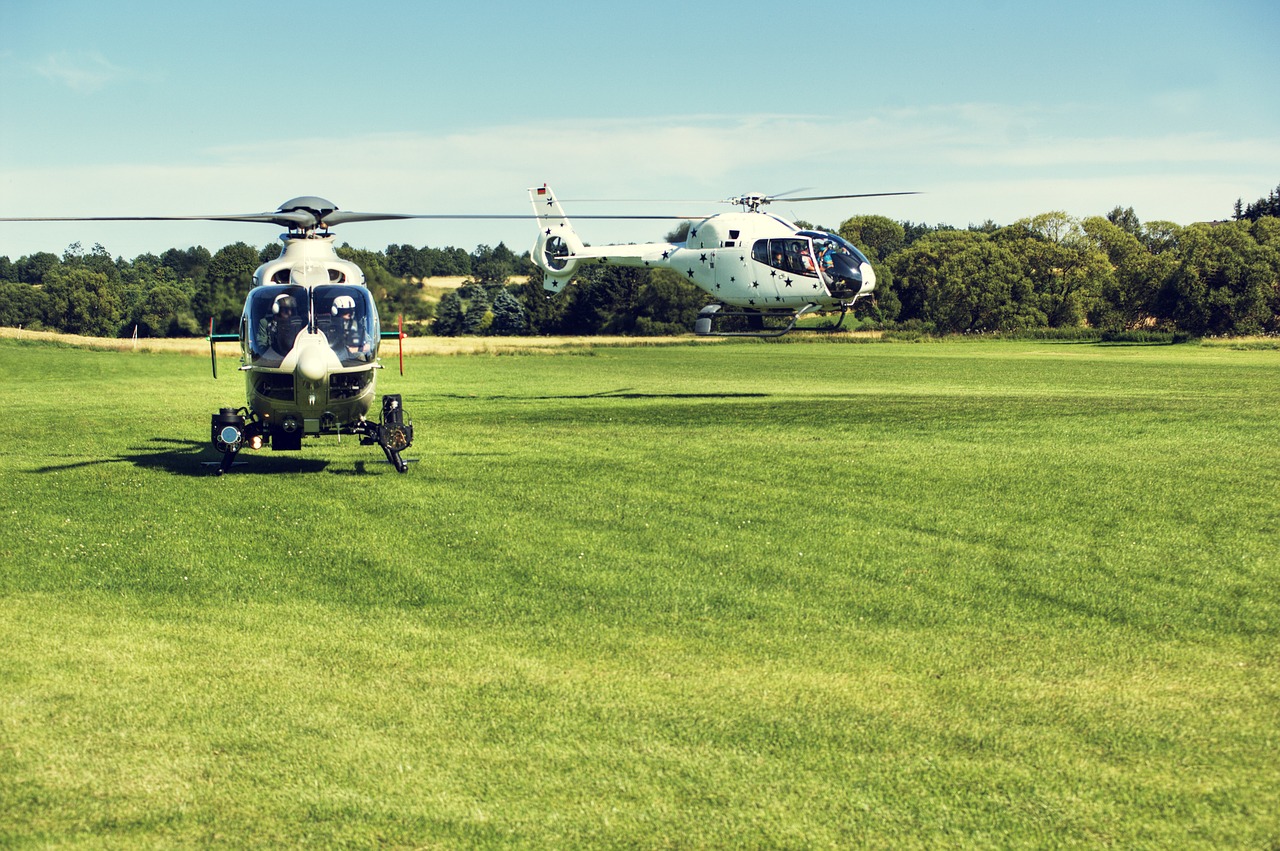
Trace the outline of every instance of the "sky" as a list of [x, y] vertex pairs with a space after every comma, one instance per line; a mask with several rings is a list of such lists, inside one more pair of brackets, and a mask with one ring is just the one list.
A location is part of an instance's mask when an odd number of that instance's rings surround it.
[[[810, 3], [706, 0], [636, 4], [313, 0], [303, 3], [0, 0], [0, 217], [227, 214], [270, 211], [297, 195], [319, 195], [348, 210], [435, 214], [529, 214], [526, 188], [550, 183], [569, 213], [705, 215], [731, 209], [717, 200], [750, 192], [824, 195], [916, 190], [920, 195], [771, 205], [770, 212], [832, 228], [855, 214], [933, 224], [1007, 223], [1052, 210], [1084, 218], [1131, 206], [1140, 219], [1189, 223], [1230, 217], [1235, 200], [1254, 201], [1280, 184], [1280, 75], [1273, 73], [1280, 9], [1275, 0], [1018, 2]], [[270, 224], [186, 223], [0, 223], [0, 255], [61, 254], [73, 241], [127, 258], [176, 247], [271, 243], [278, 235]], [[536, 229], [531, 220], [351, 223], [335, 230], [341, 242], [373, 250], [396, 244], [531, 247]], [[594, 243], [659, 240], [671, 226], [657, 221], [583, 221], [578, 234]]]

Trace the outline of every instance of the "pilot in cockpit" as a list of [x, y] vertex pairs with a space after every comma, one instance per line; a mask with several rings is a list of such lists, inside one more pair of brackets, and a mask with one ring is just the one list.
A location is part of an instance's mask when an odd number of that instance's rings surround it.
[[834, 267], [835, 261], [835, 252], [831, 243], [827, 241], [823, 241], [819, 253], [819, 260], [822, 270], [830, 274]]
[[334, 349], [342, 359], [368, 360], [370, 347], [365, 327], [355, 316], [355, 299], [349, 295], [341, 295], [334, 299], [330, 312], [335, 317], [331, 342]]
[[287, 354], [292, 348], [297, 335], [303, 324], [302, 320], [295, 315], [297, 305], [296, 300], [291, 294], [283, 293], [275, 298], [271, 312], [260, 319], [256, 330], [255, 341], [258, 353], [273, 349], [281, 355]]

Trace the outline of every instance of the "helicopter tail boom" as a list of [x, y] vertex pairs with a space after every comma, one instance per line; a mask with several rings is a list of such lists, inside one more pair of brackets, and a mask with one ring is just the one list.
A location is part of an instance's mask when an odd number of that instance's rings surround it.
[[[583, 264], [589, 261], [622, 266], [643, 267], [664, 265], [676, 250], [683, 245], [669, 242], [617, 245], [585, 246], [548, 185], [528, 190], [539, 229], [538, 237], [531, 255], [535, 263], [544, 273], [544, 288], [551, 291], [561, 291]], [[611, 216], [603, 217], [591, 216], [587, 218], [617, 218]]]

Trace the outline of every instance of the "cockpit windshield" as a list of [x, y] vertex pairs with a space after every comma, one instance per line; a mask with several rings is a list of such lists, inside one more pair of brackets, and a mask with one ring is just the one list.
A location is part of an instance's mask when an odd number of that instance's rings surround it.
[[267, 285], [255, 288], [249, 295], [247, 304], [248, 322], [247, 334], [249, 348], [254, 358], [280, 359], [292, 349], [298, 334], [308, 327], [310, 318], [310, 303], [307, 290], [302, 286]]
[[264, 365], [281, 361], [292, 349], [300, 333], [321, 333], [345, 367], [376, 360], [380, 331], [378, 315], [368, 290], [361, 286], [339, 284], [315, 286], [311, 289], [296, 285], [271, 284], [255, 288], [247, 299], [247, 345], [254, 359], [264, 361]]
[[369, 362], [376, 358], [380, 333], [378, 314], [368, 290], [363, 287], [350, 285], [316, 286], [311, 293], [315, 310], [317, 330], [325, 335], [330, 345], [345, 366]]
[[854, 258], [857, 265], [870, 262], [864, 254], [854, 245], [838, 235], [830, 233], [817, 231], [800, 231], [797, 235], [806, 236], [812, 239], [820, 261], [825, 268], [830, 266], [829, 258], [838, 253]]

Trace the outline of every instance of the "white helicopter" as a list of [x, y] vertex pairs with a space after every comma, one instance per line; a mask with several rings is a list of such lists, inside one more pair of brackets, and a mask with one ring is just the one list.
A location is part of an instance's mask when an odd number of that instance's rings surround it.
[[[353, 434], [365, 445], [377, 444], [398, 472], [406, 473], [408, 464], [399, 454], [412, 444], [413, 432], [398, 395], [383, 395], [379, 423], [366, 418], [374, 402], [380, 339], [390, 336], [403, 340], [403, 330], [382, 332], [378, 313], [359, 266], [337, 256], [330, 227], [349, 222], [433, 218], [492, 218], [496, 217], [349, 212], [339, 210], [332, 202], [310, 195], [287, 200], [277, 211], [251, 214], [195, 216], [6, 218], [0, 221], [215, 221], [268, 223], [287, 228], [280, 256], [256, 268], [237, 334], [214, 334], [211, 320], [209, 337], [214, 379], [217, 375], [216, 343], [239, 342], [246, 385], [246, 407], [225, 407], [211, 417], [211, 441], [222, 457], [217, 474], [228, 472], [241, 449], [300, 450], [303, 436]], [[403, 348], [399, 363], [403, 374]]]
[[[742, 211], [702, 217], [650, 216], [582, 216], [588, 219], [685, 219], [691, 222], [686, 241], [616, 245], [588, 246], [580, 239], [548, 185], [528, 190], [540, 231], [531, 256], [544, 273], [544, 288], [559, 292], [585, 262], [594, 262], [633, 267], [664, 267], [674, 270], [717, 300], [702, 309], [694, 327], [698, 335], [772, 337], [790, 332], [802, 316], [819, 311], [840, 311], [840, 319], [831, 330], [838, 329], [855, 302], [872, 294], [877, 280], [870, 261], [860, 250], [837, 234], [803, 228], [759, 208], [783, 196], [752, 194], [724, 200], [741, 207]], [[719, 319], [740, 316], [749, 317], [754, 331], [717, 331], [712, 326]], [[911, 191], [785, 198], [789, 202], [915, 194]]]

